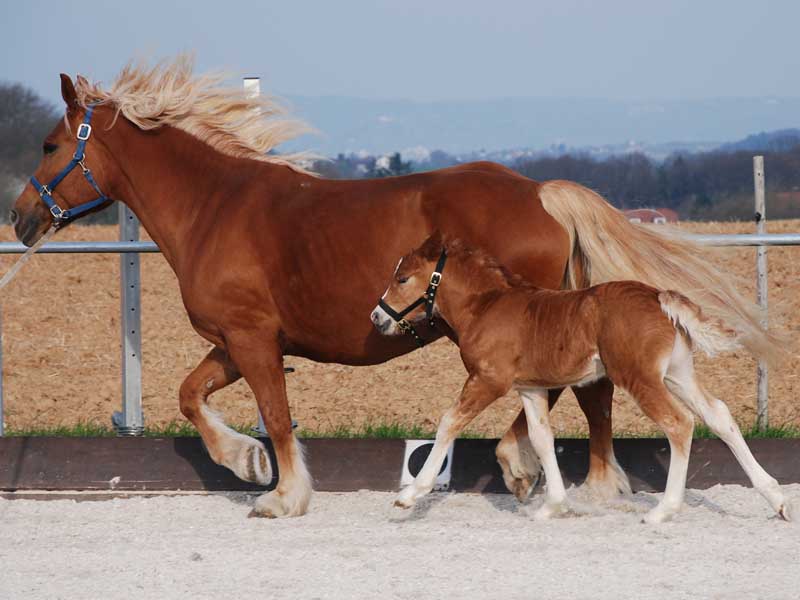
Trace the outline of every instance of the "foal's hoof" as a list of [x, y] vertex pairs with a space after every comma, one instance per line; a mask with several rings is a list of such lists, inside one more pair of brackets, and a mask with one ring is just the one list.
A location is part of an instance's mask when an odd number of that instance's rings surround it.
[[541, 521], [565, 514], [569, 512], [569, 505], [565, 502], [554, 504], [544, 503], [534, 514], [534, 520]]
[[792, 521], [792, 518], [789, 506], [790, 506], [786, 501], [778, 508], [778, 514], [783, 520], [788, 522]]
[[646, 513], [641, 522], [644, 524], [659, 524], [671, 520], [674, 515], [679, 511], [675, 510], [666, 510], [659, 506], [657, 506]]
[[416, 502], [415, 491], [412, 485], [409, 485], [401, 491], [397, 497], [394, 502], [394, 506], [397, 507], [407, 509], [412, 508]]
[[535, 480], [532, 481], [528, 478], [516, 478], [507, 486], [520, 503], [524, 503], [531, 495], [535, 486], [538, 482], [539, 477], [537, 476]]

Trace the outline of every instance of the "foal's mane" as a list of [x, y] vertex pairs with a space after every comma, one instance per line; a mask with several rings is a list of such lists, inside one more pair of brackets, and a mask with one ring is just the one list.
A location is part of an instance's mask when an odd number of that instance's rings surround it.
[[172, 60], [161, 62], [151, 67], [141, 63], [129, 63], [119, 74], [107, 91], [98, 84], [78, 75], [75, 87], [79, 103], [85, 108], [92, 103], [108, 104], [143, 131], [167, 125], [183, 130], [224, 154], [288, 166], [296, 170], [306, 172], [301, 164], [313, 156], [305, 153], [283, 154], [267, 153], [280, 144], [312, 130], [303, 122], [285, 117], [287, 111], [275, 98], [261, 96], [249, 97], [242, 88], [225, 87], [220, 85], [227, 77], [222, 73], [193, 75], [194, 61], [192, 55], [182, 54]]
[[464, 260], [468, 267], [476, 271], [490, 274], [499, 282], [515, 288], [526, 287], [534, 287], [532, 284], [497, 261], [497, 259], [481, 248], [471, 246], [459, 239], [445, 239], [443, 244], [448, 256], [454, 258]]

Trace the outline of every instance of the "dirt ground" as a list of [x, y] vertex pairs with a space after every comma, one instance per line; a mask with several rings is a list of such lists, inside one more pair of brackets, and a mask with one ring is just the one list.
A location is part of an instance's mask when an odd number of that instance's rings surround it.
[[[85, 421], [109, 425], [111, 413], [120, 407], [119, 259], [117, 255], [37, 255], [2, 293], [6, 426], [18, 428], [51, 426]], [[465, 375], [455, 346], [444, 340], [380, 366], [357, 368], [312, 362], [290, 356], [286, 362], [298, 370], [287, 377], [289, 400], [294, 417], [304, 429], [325, 432], [340, 427], [358, 428], [366, 423], [396, 422], [433, 428], [444, 409], [456, 397]], [[174, 276], [161, 255], [142, 255], [143, 398], [146, 424], [157, 425], [180, 419], [177, 398], [180, 383], [205, 354], [210, 346], [193, 332], [183, 308]], [[751, 425], [755, 414], [755, 362], [743, 354], [732, 354], [712, 361], [699, 357], [700, 374], [713, 392], [728, 402], [741, 424]], [[800, 247], [769, 249], [770, 321], [797, 341], [800, 316]], [[791, 360], [770, 374], [770, 423], [800, 425], [800, 409], [797, 402], [800, 345], [794, 340]], [[255, 405], [245, 384], [241, 381], [212, 397], [212, 403], [234, 424], [255, 424]], [[754, 295], [755, 249], [708, 250], [709, 259], [743, 279], [747, 294]], [[503, 433], [518, 409], [518, 399], [511, 397], [502, 399], [473, 423], [472, 431], [492, 436]], [[616, 432], [645, 433], [653, 431], [653, 425], [626, 399], [619, 394], [615, 403], [614, 423]], [[585, 432], [585, 421], [572, 395], [567, 393], [556, 406], [554, 424], [562, 435]], [[62, 231], [57, 240], [114, 240], [117, 235], [115, 227], [75, 227]], [[712, 233], [753, 232], [751, 223], [683, 224], [687, 230]], [[800, 232], [800, 220], [769, 222], [769, 232]], [[16, 257], [0, 257], [0, 272], [5, 272]], [[0, 227], [0, 240], [13, 240], [11, 227]]]
[[[18, 500], [0, 500], [0, 565], [0, 598], [141, 598], [215, 598], [259, 595], [277, 599], [371, 598], [406, 599], [450, 597], [502, 598], [671, 599], [797, 599], [798, 590], [798, 524], [779, 521], [755, 489], [729, 485], [687, 492], [686, 505], [673, 521], [652, 527], [640, 523], [641, 516], [656, 502], [657, 496], [643, 493], [602, 506], [581, 501], [580, 489], [567, 492], [579, 510], [574, 514], [542, 523], [530, 516], [542, 501], [539, 495], [523, 506], [510, 495], [433, 494], [409, 512], [390, 506], [395, 494], [376, 492], [315, 494], [308, 515], [285, 520], [246, 519], [254, 498], [239, 494], [121, 499], [94, 502]], [[797, 503], [800, 485], [785, 486], [786, 494]]]

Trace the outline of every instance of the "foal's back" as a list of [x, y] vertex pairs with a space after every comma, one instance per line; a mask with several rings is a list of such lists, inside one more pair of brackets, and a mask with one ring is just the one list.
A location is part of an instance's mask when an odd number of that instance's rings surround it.
[[481, 321], [481, 337], [495, 337], [517, 356], [517, 383], [549, 387], [592, 382], [606, 375], [623, 385], [632, 372], [641, 373], [660, 369], [672, 352], [676, 331], [668, 316], [663, 312], [657, 289], [634, 280], [607, 283], [576, 291], [554, 291], [525, 286], [510, 289], [493, 300], [491, 308]]

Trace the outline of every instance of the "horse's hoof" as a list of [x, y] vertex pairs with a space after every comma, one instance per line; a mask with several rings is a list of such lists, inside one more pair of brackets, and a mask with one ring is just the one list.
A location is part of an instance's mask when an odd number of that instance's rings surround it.
[[530, 496], [538, 480], [533, 482], [526, 478], [515, 478], [511, 484], [511, 488], [510, 490], [520, 503], [524, 503]]
[[538, 509], [534, 512], [534, 520], [540, 521], [547, 520], [553, 517], [565, 514], [569, 511], [569, 505], [565, 502], [554, 504], [545, 503]]
[[788, 522], [792, 521], [789, 504], [785, 502], [778, 508], [778, 514], [783, 520]]
[[397, 507], [407, 509], [413, 507], [416, 501], [413, 485], [409, 485], [401, 491], [397, 497], [394, 502], [394, 506]]
[[251, 446], [247, 453], [246, 461], [248, 478], [245, 480], [265, 486], [271, 482], [272, 477], [270, 460], [263, 446], [259, 442], [258, 445]]
[[678, 511], [671, 511], [658, 506], [648, 511], [642, 519], [642, 523], [651, 525], [663, 523], [672, 519], [672, 518]]
[[255, 516], [269, 518], [278, 518], [288, 516], [288, 512], [284, 506], [281, 496], [274, 491], [260, 495], [256, 500], [253, 510]]

